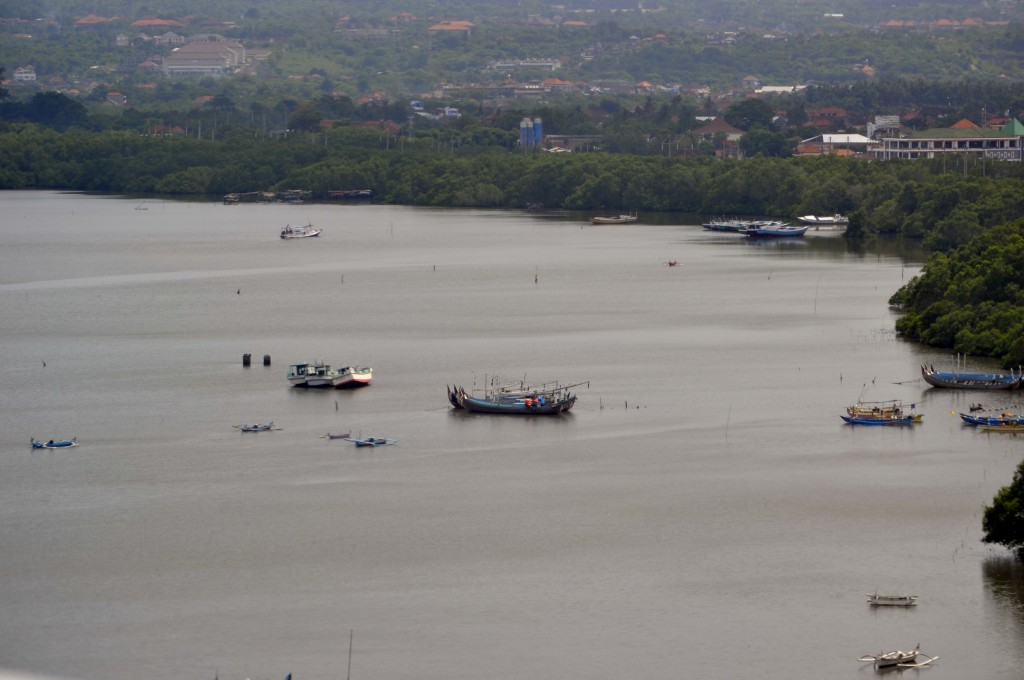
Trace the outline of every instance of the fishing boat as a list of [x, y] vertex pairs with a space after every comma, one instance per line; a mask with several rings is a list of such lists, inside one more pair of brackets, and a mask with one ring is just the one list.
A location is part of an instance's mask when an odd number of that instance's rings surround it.
[[[876, 670], [882, 670], [896, 668], [908, 668], [925, 666], [940, 658], [922, 654], [919, 650], [919, 644], [913, 650], [907, 651], [896, 650], [877, 654], [864, 655], [857, 660], [864, 662], [872, 662]], [[922, 657], [925, 661], [917, 662], [918, 657]]]
[[488, 390], [479, 395], [474, 395], [460, 387], [447, 387], [449, 401], [454, 408], [477, 413], [520, 415], [557, 415], [571, 410], [575, 404], [577, 396], [569, 390], [587, 382], [572, 385], [549, 384], [534, 386], [524, 386], [519, 388], [505, 387]]
[[282, 228], [280, 234], [280, 239], [290, 239], [316, 237], [322, 233], [322, 229], [315, 228], [310, 224], [303, 226], [293, 226], [289, 224]]
[[978, 415], [960, 412], [959, 416], [965, 423], [973, 426], [1024, 425], [1024, 416], [1008, 412], [1004, 412], [1000, 414], [988, 416], [984, 415]]
[[377, 437], [355, 438], [348, 437], [346, 440], [352, 442], [357, 447], [372, 447], [390, 445], [398, 443], [399, 439], [392, 439], [384, 437]]
[[908, 607], [917, 605], [917, 595], [895, 594], [883, 594], [875, 593], [873, 594], [867, 594], [869, 604], [877, 606], [895, 606]]
[[292, 385], [297, 387], [345, 389], [369, 385], [373, 378], [373, 370], [369, 367], [346, 366], [340, 369], [333, 369], [331, 365], [320, 362], [294, 364], [289, 367], [287, 378]]
[[738, 233], [752, 227], [752, 222], [743, 220], [713, 220], [702, 225], [705, 230], [727, 232], [733, 232]]
[[332, 440], [348, 440], [351, 436], [351, 431], [346, 433], [337, 434], [327, 433], [320, 437]]
[[77, 437], [65, 440], [49, 440], [45, 442], [38, 441], [33, 438], [30, 440], [32, 448], [37, 449], [50, 449], [69, 448], [78, 446]]
[[912, 403], [908, 405], [898, 400], [890, 400], [886, 401], [866, 402], [861, 401], [847, 407], [848, 422], [855, 424], [909, 424], [921, 422], [923, 414], [913, 412], [917, 405]]
[[1008, 374], [980, 373], [945, 372], [936, 371], [933, 366], [921, 364], [922, 378], [929, 384], [935, 387], [961, 389], [1006, 390], [1021, 388], [1024, 383], [1024, 374], [1012, 372]]
[[838, 213], [830, 216], [805, 215], [797, 218], [800, 222], [809, 226], [844, 226], [848, 224], [849, 218]]
[[257, 423], [253, 425], [244, 424], [233, 426], [243, 432], [262, 432], [283, 429], [274, 427], [273, 421], [269, 421], [268, 423], [262, 424]]
[[921, 422], [921, 415], [910, 415], [901, 417], [881, 418], [858, 416], [853, 416], [844, 414], [840, 416], [847, 424], [858, 425], [885, 426], [913, 425]]
[[321, 362], [303, 363], [291, 365], [287, 375], [289, 382], [294, 386], [299, 387], [322, 388], [335, 388], [342, 379], [339, 373], [329, 365]]
[[634, 214], [620, 214], [615, 216], [595, 216], [591, 218], [591, 223], [604, 225], [611, 224], [623, 224], [636, 222], [638, 220], [638, 216]]
[[1024, 423], [1002, 423], [1004, 424], [991, 425], [985, 424], [977, 426], [979, 430], [992, 432], [1013, 433], [1024, 433]]
[[787, 224], [778, 224], [780, 225], [752, 226], [740, 232], [745, 235], [752, 238], [762, 238], [797, 237], [804, 236], [808, 228], [805, 226], [795, 226]]

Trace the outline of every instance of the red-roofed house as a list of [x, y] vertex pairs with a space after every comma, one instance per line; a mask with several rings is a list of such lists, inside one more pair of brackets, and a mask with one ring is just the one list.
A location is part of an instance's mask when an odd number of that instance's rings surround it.
[[165, 27], [184, 28], [184, 24], [178, 21], [170, 19], [155, 19], [141, 19], [132, 23], [131, 26], [138, 27]]
[[949, 127], [952, 129], [976, 129], [980, 127], [968, 119], [961, 119], [961, 120]]
[[439, 31], [461, 31], [468, 34], [474, 26], [474, 24], [468, 21], [462, 20], [446, 20], [433, 25], [428, 30], [432, 32]]

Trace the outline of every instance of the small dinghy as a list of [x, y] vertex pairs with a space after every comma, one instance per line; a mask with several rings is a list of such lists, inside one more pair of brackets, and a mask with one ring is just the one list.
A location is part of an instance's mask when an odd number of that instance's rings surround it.
[[372, 447], [396, 444], [400, 440], [383, 437], [377, 437], [355, 438], [347, 437], [346, 440], [353, 443], [358, 447]]
[[45, 442], [36, 441], [33, 437], [31, 440], [32, 449], [50, 449], [69, 448], [78, 446], [77, 437], [74, 437], [66, 440], [49, 440]]

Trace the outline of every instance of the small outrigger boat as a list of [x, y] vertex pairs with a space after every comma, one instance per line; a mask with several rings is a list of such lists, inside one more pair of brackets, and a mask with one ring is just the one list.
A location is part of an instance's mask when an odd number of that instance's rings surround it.
[[265, 424], [259, 424], [259, 423], [252, 425], [245, 424], [233, 426], [234, 427], [242, 432], [260, 432], [276, 430], [281, 430], [282, 428], [275, 428], [272, 420]]
[[49, 440], [45, 442], [36, 441], [33, 437], [31, 440], [32, 449], [50, 449], [69, 448], [78, 446], [77, 437], [74, 437], [66, 440]]
[[935, 387], [961, 389], [1008, 390], [1021, 388], [1024, 383], [1024, 374], [1019, 373], [1001, 374], [946, 372], [936, 371], [933, 366], [921, 364], [922, 378], [929, 384]]
[[[932, 663], [940, 657], [922, 654], [919, 650], [919, 644], [913, 650], [907, 651], [896, 650], [888, 652], [881, 652], [875, 655], [864, 655], [857, 660], [863, 662], [872, 662], [876, 670], [884, 670], [896, 668], [907, 668], [922, 667]], [[918, 657], [922, 657], [926, 660], [920, 662], [916, 661]]]
[[908, 607], [917, 605], [917, 595], [895, 594], [878, 594], [877, 592], [873, 594], [867, 594], [869, 604], [876, 606], [897, 606]]
[[306, 238], [319, 236], [323, 229], [314, 228], [311, 224], [304, 226], [293, 226], [289, 224], [280, 231], [280, 238], [285, 239]]
[[355, 438], [345, 437], [346, 441], [350, 441], [357, 447], [372, 447], [390, 445], [398, 443], [399, 439], [392, 439], [384, 437], [377, 437]]

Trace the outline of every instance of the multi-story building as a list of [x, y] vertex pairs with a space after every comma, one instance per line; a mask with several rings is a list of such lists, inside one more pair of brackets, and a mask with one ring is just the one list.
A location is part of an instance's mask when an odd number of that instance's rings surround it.
[[1000, 160], [1021, 161], [1024, 138], [1024, 125], [1016, 118], [1000, 128], [979, 127], [968, 121], [962, 121], [953, 127], [945, 129], [933, 129], [916, 132], [907, 136], [883, 138], [879, 147], [872, 150], [873, 156], [881, 160], [900, 159], [939, 158], [946, 156], [956, 156], [973, 155]]

